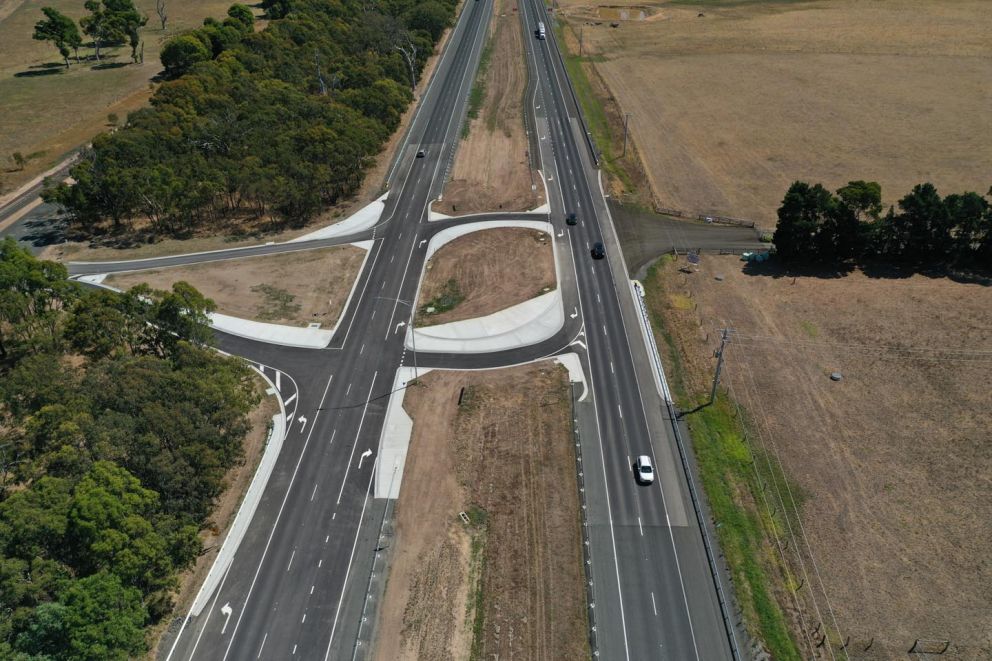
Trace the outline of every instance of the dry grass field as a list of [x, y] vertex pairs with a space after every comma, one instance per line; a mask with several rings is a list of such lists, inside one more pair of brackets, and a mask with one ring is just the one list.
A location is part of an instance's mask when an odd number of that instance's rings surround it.
[[187, 281], [216, 303], [218, 312], [247, 319], [292, 325], [319, 323], [326, 328], [336, 325], [366, 256], [366, 250], [348, 245], [315, 250], [151, 270], [130, 272], [108, 276], [103, 283], [123, 290], [145, 282], [154, 289], [169, 289], [174, 282]]
[[[67, 152], [88, 142], [95, 134], [108, 129], [107, 115], [114, 112], [122, 123], [128, 113], [143, 106], [151, 94], [150, 80], [161, 71], [159, 52], [164, 41], [181, 32], [198, 26], [206, 16], [223, 17], [234, 0], [169, 0], [167, 31], [161, 31], [153, 0], [136, 0], [135, 5], [150, 19], [141, 33], [144, 41], [144, 64], [130, 64], [130, 46], [111, 48], [101, 54], [103, 69], [94, 69], [95, 60], [72, 65], [69, 70], [53, 65], [62, 63], [57, 51], [50, 43], [32, 40], [34, 23], [43, 18], [41, 6], [52, 6], [76, 20], [87, 14], [80, 0], [50, 0], [43, 2], [20, 0], [0, 0], [0, 195], [50, 168]], [[32, 157], [23, 171], [13, 172], [10, 157], [15, 150]], [[92, 49], [83, 47], [80, 51], [81, 58], [91, 55]]]
[[[581, 659], [589, 656], [578, 495], [570, 418], [569, 389], [564, 369], [545, 363], [498, 370], [474, 372], [433, 371], [408, 390], [403, 405], [415, 422], [396, 511], [396, 536], [387, 587], [379, 617], [376, 658], [385, 661], [432, 661], [474, 659]], [[459, 512], [467, 513], [468, 523], [460, 519]]]
[[788, 185], [797, 179], [821, 182], [832, 190], [855, 178], [880, 181], [886, 203], [893, 203], [918, 183], [931, 180], [942, 192], [987, 191], [992, 181], [992, 11], [985, 0], [848, 0], [661, 3], [637, 4], [613, 0], [601, 6], [582, 0], [563, 0], [561, 12], [576, 35], [581, 29], [586, 60], [610, 90], [613, 140], [622, 137], [616, 118], [630, 112], [630, 127], [657, 203], [664, 207], [747, 218], [769, 226]]
[[521, 29], [516, 0], [497, 0], [491, 24], [491, 39], [487, 47], [488, 63], [478, 81], [484, 86], [484, 96], [478, 108], [478, 117], [469, 121], [467, 136], [460, 142], [452, 172], [441, 202], [434, 205], [434, 210], [445, 214], [456, 215], [496, 210], [521, 211], [535, 208], [544, 202], [544, 191], [537, 172], [531, 172], [527, 152], [529, 148], [524, 124], [523, 99], [527, 79]]
[[[787, 574], [773, 589], [805, 658], [831, 658], [824, 649], [812, 650], [805, 633], [823, 622], [838, 660], [844, 658], [838, 645], [850, 635], [849, 659], [903, 659], [916, 638], [951, 642], [947, 655], [932, 658], [974, 661], [992, 658], [992, 567], [987, 544], [992, 535], [992, 398], [992, 287], [923, 276], [873, 278], [859, 271], [842, 278], [792, 277], [767, 264], [746, 267], [735, 257], [704, 257], [699, 273], [682, 274], [671, 260], [655, 272], [652, 304], [678, 352], [684, 389], [708, 394], [719, 328], [732, 328], [723, 380], [749, 421], [751, 455], [787, 478], [758, 493], [738, 491], [737, 499], [769, 503], [758, 515], [771, 532], [761, 552], [768, 560], [770, 575]], [[834, 383], [828, 375], [840, 371], [844, 379]]]
[[[472, 232], [444, 245], [428, 262], [418, 301], [418, 325], [433, 325], [484, 316], [523, 302], [556, 287], [556, 278], [553, 248], [548, 234], [530, 229], [516, 228], [502, 228]], [[425, 309], [429, 305], [436, 308], [434, 313], [427, 313]]]

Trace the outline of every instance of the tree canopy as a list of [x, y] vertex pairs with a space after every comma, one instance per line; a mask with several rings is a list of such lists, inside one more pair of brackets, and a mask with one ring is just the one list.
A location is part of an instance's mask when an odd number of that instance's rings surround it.
[[778, 224], [773, 238], [778, 256], [788, 262], [829, 262], [870, 259], [909, 265], [941, 265], [992, 270], [992, 204], [975, 192], [952, 194], [942, 198], [931, 183], [919, 184], [883, 215], [880, 186], [877, 182], [853, 181], [832, 194], [821, 186], [797, 181], [790, 186], [778, 211]]
[[46, 18], [36, 23], [33, 35], [34, 40], [45, 41], [50, 41], [58, 50], [64, 61], [66, 67], [69, 67], [70, 48], [75, 54], [78, 63], [78, 49], [82, 44], [81, 36], [74, 21], [54, 8], [50, 7], [44, 7], [41, 9]]
[[151, 106], [131, 114], [123, 130], [97, 136], [70, 173], [75, 183], [55, 183], [45, 192], [45, 199], [63, 206], [75, 228], [84, 232], [129, 230], [136, 219], [144, 218], [155, 233], [179, 235], [244, 219], [268, 218], [299, 225], [355, 191], [412, 98], [410, 87], [454, 12], [455, 0], [397, 0], [372, 5], [362, 0], [268, 0], [262, 4], [272, 19], [264, 31], [255, 33], [250, 9], [234, 4], [223, 21], [208, 19], [203, 27], [170, 40], [160, 53], [167, 78], [152, 97]]
[[225, 358], [205, 347], [210, 338], [205, 316], [213, 304], [185, 282], [166, 292], [139, 287], [125, 293], [85, 289], [69, 280], [62, 265], [37, 260], [9, 238], [0, 243], [0, 609], [0, 659], [130, 659], [145, 652], [144, 627], [169, 613], [176, 574], [194, 561], [200, 549], [198, 530], [204, 526], [227, 470], [241, 459], [241, 441], [248, 428], [247, 414], [259, 401], [249, 368], [241, 360]]

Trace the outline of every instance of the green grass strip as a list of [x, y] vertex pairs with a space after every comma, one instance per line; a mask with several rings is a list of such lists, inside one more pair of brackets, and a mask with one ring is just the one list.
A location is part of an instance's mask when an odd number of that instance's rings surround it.
[[587, 125], [600, 156], [602, 166], [607, 172], [620, 180], [628, 191], [634, 191], [634, 185], [631, 178], [621, 165], [615, 152], [606, 111], [595, 94], [588, 76], [582, 64], [589, 61], [601, 61], [603, 56], [581, 57], [568, 51], [565, 39], [563, 23], [555, 21], [554, 28], [568, 74], [583, 112]]
[[[720, 395], [714, 404], [691, 414], [692, 438], [701, 481], [708, 499], [711, 513], [717, 523], [717, 536], [733, 578], [736, 594], [751, 632], [762, 640], [773, 657], [779, 661], [800, 661], [802, 656], [791, 634], [783, 611], [771, 590], [771, 579], [766, 570], [780, 566], [765, 535], [768, 527], [781, 525], [753, 508], [741, 505], [736, 498], [737, 493], [746, 492], [757, 502], [761, 502], [761, 489], [754, 468], [770, 487], [786, 488], [785, 476], [768, 471], [766, 457], [753, 455], [743, 435], [742, 425], [736, 416], [736, 407], [727, 396]], [[652, 322], [657, 337], [666, 347], [669, 358], [670, 386], [681, 410], [690, 410], [708, 398], [708, 393], [696, 395], [686, 392], [684, 368], [679, 359], [673, 338], [667, 331], [660, 310], [651, 310]], [[663, 300], [665, 287], [661, 266], [671, 258], [667, 256], [651, 266], [644, 284], [650, 300]], [[786, 512], [785, 516], [796, 517], [799, 512]]]

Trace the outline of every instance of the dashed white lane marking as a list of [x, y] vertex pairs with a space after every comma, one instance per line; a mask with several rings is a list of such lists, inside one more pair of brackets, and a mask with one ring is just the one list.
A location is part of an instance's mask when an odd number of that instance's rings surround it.
[[365, 344], [363, 343], [360, 348], [360, 355], [363, 354], [364, 350]]
[[336, 518], [336, 512], [332, 513], [332, 520], [335, 520]]
[[310, 594], [312, 595], [314, 591], [315, 587], [315, 585], [312, 585], [310, 590]]
[[294, 549], [291, 555], [291, 557], [286, 571], [288, 572], [290, 569], [292, 564], [295, 557], [295, 553], [296, 549]]
[[603, 328], [604, 335], [607, 335], [608, 337], [608, 332], [606, 327], [604, 323]]
[[375, 310], [373, 310], [370, 320], [374, 319], [375, 315], [377, 311]]
[[325, 538], [325, 544], [328, 543], [329, 539], [329, 535], [328, 534]]
[[267, 638], [267, 633], [263, 636], [263, 640], [261, 644], [257, 655], [256, 658], [260, 658], [265, 643]]
[[395, 255], [392, 255], [390, 259], [390, 263], [392, 263], [394, 261]]
[[621, 420], [623, 418], [621, 406], [619, 405], [617, 406], [618, 410], [618, 414]]
[[601, 303], [602, 302], [600, 297], [599, 293], [596, 294], [597, 302]]
[[292, 652], [292, 655], [296, 656], [295, 655], [297, 649], [297, 645], [295, 644], [294, 644]]
[[658, 614], [655, 600], [655, 596], [653, 592], [651, 592], [651, 598], [654, 614], [656, 617]]
[[346, 389], [346, 397], [350, 392], [350, 388], [351, 390], [352, 385], [353, 384], [349, 383]]
[[317, 488], [319, 483], [315, 483], [312, 494], [310, 499], [311, 503], [314, 499]]
[[640, 535], [643, 536], [643, 531], [642, 522], [640, 517], [637, 517], [638, 521], [639, 531], [640, 531]]
[[301, 624], [304, 623], [305, 623], [306, 617], [306, 613], [304, 613], [301, 620]]
[[611, 360], [610, 365], [611, 373], [615, 374], [614, 364], [613, 364]]

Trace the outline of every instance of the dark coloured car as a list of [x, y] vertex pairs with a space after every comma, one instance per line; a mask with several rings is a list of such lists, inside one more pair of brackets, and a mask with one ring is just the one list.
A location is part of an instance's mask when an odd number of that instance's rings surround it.
[[577, 215], [573, 212], [569, 212], [566, 217], [566, 224], [572, 226], [577, 225]]
[[594, 259], [603, 259], [605, 256], [605, 248], [602, 242], [596, 242], [591, 249], [591, 254]]
[[426, 150], [424, 149], [420, 149], [416, 154], [416, 158], [424, 158], [426, 155]]

